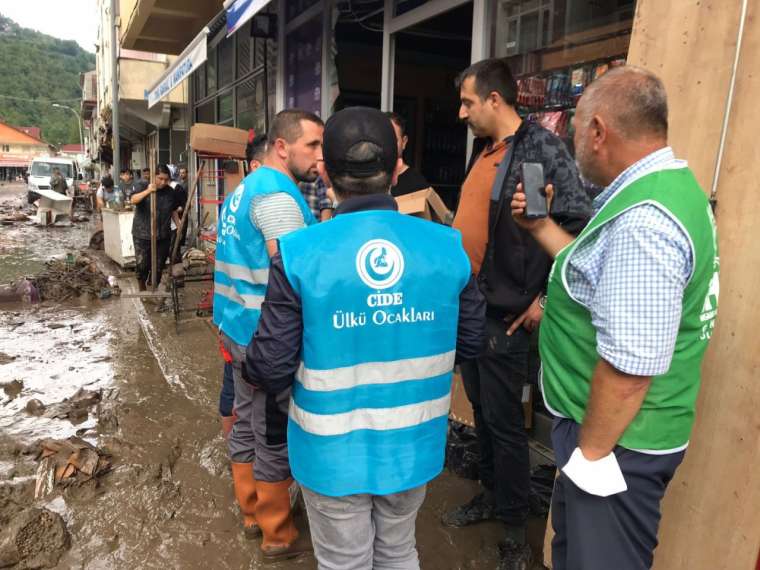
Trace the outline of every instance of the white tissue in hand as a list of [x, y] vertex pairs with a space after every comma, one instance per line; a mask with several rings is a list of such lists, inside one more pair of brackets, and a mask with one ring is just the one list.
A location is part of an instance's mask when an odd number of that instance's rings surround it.
[[585, 458], [580, 448], [576, 447], [569, 461], [562, 469], [565, 474], [574, 484], [587, 493], [598, 496], [605, 497], [626, 491], [627, 486], [614, 453], [611, 453], [603, 458], [595, 461], [590, 461]]

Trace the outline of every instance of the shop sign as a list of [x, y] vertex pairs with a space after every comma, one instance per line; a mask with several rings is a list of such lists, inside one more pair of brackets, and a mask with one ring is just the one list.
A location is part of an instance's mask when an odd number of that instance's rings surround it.
[[196, 69], [206, 61], [207, 57], [207, 37], [209, 30], [206, 26], [196, 37], [165, 72], [156, 84], [147, 92], [148, 108], [152, 108], [157, 103], [165, 97]]
[[269, 0], [227, 0], [224, 5], [227, 17], [227, 37], [233, 34], [268, 4]]

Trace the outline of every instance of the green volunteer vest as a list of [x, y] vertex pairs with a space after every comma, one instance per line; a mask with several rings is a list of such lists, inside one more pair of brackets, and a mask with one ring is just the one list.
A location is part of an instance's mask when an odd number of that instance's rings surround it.
[[605, 204], [579, 236], [556, 257], [549, 279], [546, 310], [540, 328], [540, 353], [543, 367], [542, 382], [545, 401], [552, 411], [581, 423], [585, 414], [593, 371], [600, 358], [596, 350], [596, 334], [589, 310], [572, 298], [568, 290], [566, 274], [568, 259], [579, 245], [598, 238], [601, 228], [632, 207], [648, 203], [655, 205], [680, 224], [690, 238], [694, 259], [693, 273], [684, 290], [682, 315], [670, 369], [665, 374], [654, 377], [641, 409], [618, 442], [620, 446], [635, 450], [661, 452], [682, 448], [687, 445], [694, 419], [696, 400], [699, 388], [701, 362], [713, 331], [717, 309], [719, 286], [719, 263], [715, 223], [709, 203], [690, 170], [685, 167], [656, 171], [643, 176], [618, 192]]

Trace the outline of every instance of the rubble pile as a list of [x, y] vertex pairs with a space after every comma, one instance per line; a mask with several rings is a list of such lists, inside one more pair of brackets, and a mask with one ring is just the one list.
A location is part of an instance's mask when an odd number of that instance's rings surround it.
[[110, 456], [79, 437], [74, 436], [64, 440], [54, 440], [50, 439], [43, 441], [37, 459], [39, 463], [36, 475], [35, 498], [41, 498], [52, 492], [57, 485], [67, 486], [81, 484], [96, 478], [110, 471], [111, 467]]
[[102, 299], [121, 293], [118, 286], [109, 284], [107, 277], [101, 273], [93, 259], [84, 254], [80, 254], [75, 257], [71, 253], [64, 259], [57, 259], [46, 262], [46, 269], [29, 280], [36, 290], [41, 300], [53, 300], [60, 301], [85, 294]]

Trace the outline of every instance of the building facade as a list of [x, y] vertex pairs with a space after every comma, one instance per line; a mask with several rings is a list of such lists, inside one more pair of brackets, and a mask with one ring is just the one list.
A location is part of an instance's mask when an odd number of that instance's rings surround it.
[[33, 127], [14, 127], [0, 122], [0, 181], [13, 181], [25, 174], [34, 158], [53, 154], [52, 149], [46, 142], [28, 133], [40, 133], [39, 128]]

